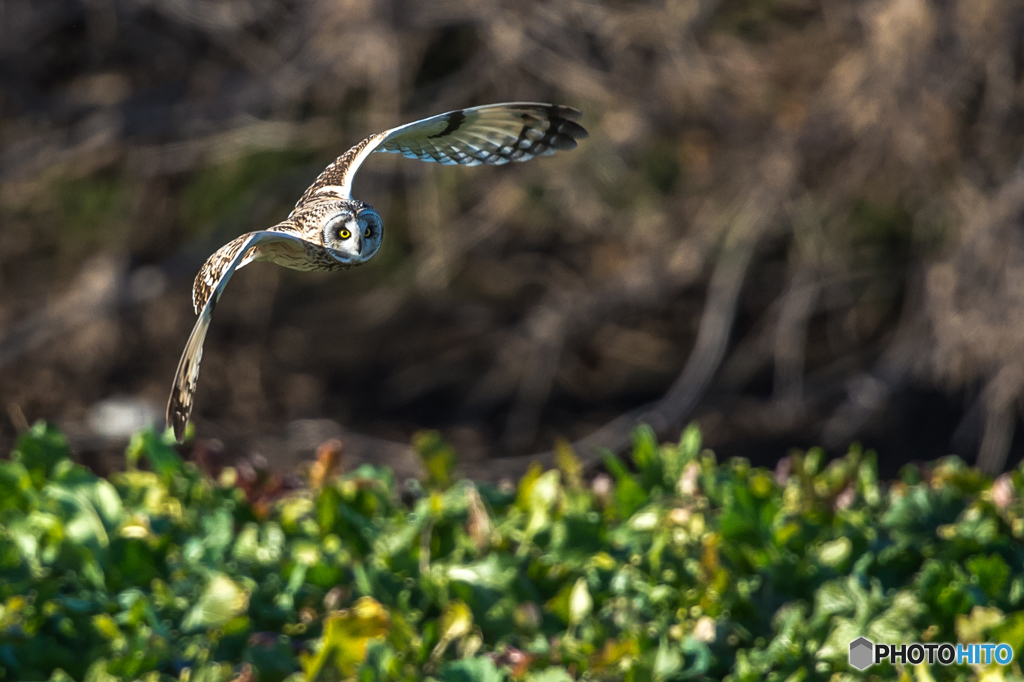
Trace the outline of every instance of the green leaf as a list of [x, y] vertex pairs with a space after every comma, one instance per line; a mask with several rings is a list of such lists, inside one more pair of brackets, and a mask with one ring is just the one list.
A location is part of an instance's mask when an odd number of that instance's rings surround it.
[[918, 641], [914, 624], [917, 618], [925, 609], [915, 594], [909, 590], [900, 590], [893, 598], [892, 605], [877, 618], [871, 622], [867, 629], [868, 638], [878, 642], [890, 642], [895, 643], [913, 641]]
[[133, 435], [126, 450], [126, 458], [129, 468], [134, 468], [137, 462], [143, 457], [149, 462], [154, 472], [161, 476], [170, 476], [181, 471], [183, 465], [183, 461], [176, 451], [166, 443], [162, 436], [150, 429]]
[[87, 546], [97, 551], [109, 545], [109, 537], [101, 517], [89, 501], [82, 496], [77, 495], [60, 485], [52, 484], [43, 489], [46, 495], [59, 503], [63, 512], [64, 530], [69, 539], [78, 544]]
[[[190, 676], [190, 682], [226, 682], [231, 679], [232, 673], [231, 666], [226, 664], [218, 663], [209, 663], [200, 667]], [[157, 682], [155, 679], [151, 682]]]
[[647, 494], [635, 479], [628, 471], [623, 463], [614, 455], [608, 455], [605, 460], [605, 464], [616, 480], [616, 487], [614, 496], [616, 512], [621, 519], [629, 518], [632, 514], [646, 503], [648, 499]]
[[650, 425], [642, 424], [634, 429], [632, 435], [632, 457], [638, 468], [647, 487], [649, 488], [662, 483], [663, 473], [662, 462], [656, 435]]
[[96, 659], [90, 666], [82, 682], [119, 682], [118, 678], [108, 672], [108, 661], [104, 658]]
[[505, 675], [499, 671], [492, 660], [487, 656], [473, 658], [450, 662], [441, 667], [440, 671], [441, 679], [445, 682], [501, 682], [505, 679]]
[[525, 678], [525, 682], [573, 682], [573, 678], [564, 667], [558, 666], [553, 666], [540, 671], [528, 674]]
[[10, 461], [12, 462], [0, 462], [0, 512], [8, 509], [17, 510], [23, 513], [38, 504], [38, 498], [34, 484], [28, 469], [20, 462]]
[[59, 464], [71, 460], [65, 437], [55, 428], [42, 421], [38, 421], [19, 437], [11, 459], [22, 464], [29, 473], [36, 488], [42, 488], [47, 477], [51, 475]]
[[1019, 611], [1009, 615], [1002, 623], [991, 630], [990, 637], [990, 641], [994, 642], [1007, 643], [1013, 648], [1015, 661], [1024, 651], [1024, 611]]
[[494, 553], [489, 555], [483, 561], [461, 565], [456, 564], [448, 566], [444, 571], [450, 580], [463, 582], [477, 586], [497, 590], [506, 590], [516, 578], [517, 570], [515, 562], [509, 557]]
[[969, 558], [966, 563], [967, 569], [981, 589], [991, 598], [995, 598], [1000, 595], [1009, 578], [1010, 569], [1002, 557], [996, 554], [987, 556], [977, 555]]
[[51, 674], [47, 682], [74, 682], [74, 679], [63, 670], [59, 668], [55, 668]]
[[454, 479], [454, 473], [457, 462], [455, 453], [442, 438], [439, 432], [431, 430], [432, 431], [420, 431], [413, 436], [413, 446], [419, 455], [426, 471], [428, 487], [446, 489], [450, 487]]
[[182, 620], [181, 629], [186, 632], [192, 632], [222, 626], [235, 617], [245, 613], [249, 604], [249, 593], [236, 582], [224, 574], [218, 573], [211, 578], [199, 599]]
[[551, 511], [557, 502], [561, 493], [560, 474], [559, 470], [551, 470], [539, 475], [533, 480], [526, 491], [526, 503], [529, 514], [529, 520], [524, 532], [527, 540], [531, 539], [538, 533], [549, 528], [551, 521]]
[[849, 580], [841, 579], [823, 584], [815, 593], [815, 617], [820, 618], [827, 618], [835, 615], [852, 613], [856, 607], [854, 596], [859, 588], [855, 583], [852, 587]]

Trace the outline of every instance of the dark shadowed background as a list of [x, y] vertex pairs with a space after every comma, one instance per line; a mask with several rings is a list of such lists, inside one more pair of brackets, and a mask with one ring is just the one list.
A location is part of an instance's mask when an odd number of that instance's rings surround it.
[[371, 264], [339, 274], [304, 274], [256, 263], [235, 276], [213, 318], [194, 415], [199, 446], [234, 456], [258, 452], [274, 466], [290, 467], [325, 438], [342, 434], [356, 457], [412, 467], [404, 445], [419, 428], [438, 428], [478, 477], [512, 473], [564, 436], [585, 456], [623, 445], [638, 418], [671, 439], [693, 418], [717, 452], [771, 465], [791, 448], [821, 444], [835, 453], [855, 439], [878, 449], [883, 475], [907, 462], [957, 452], [993, 471], [1020, 459], [1024, 441], [1016, 436], [1024, 379], [1024, 7], [1010, 0], [668, 0], [664, 2], [415, 0], [0, 0], [0, 443], [6, 453], [18, 428], [41, 417], [63, 425], [80, 457], [102, 469], [113, 465], [132, 428], [160, 419], [175, 365], [194, 320], [189, 293], [192, 278], [209, 253], [238, 234], [278, 223], [325, 164], [369, 133], [453, 108], [509, 100], [549, 101], [578, 107], [591, 136], [575, 151], [508, 167], [445, 168], [387, 155], [372, 156], [356, 180], [356, 196], [376, 206], [386, 222], [385, 246]]

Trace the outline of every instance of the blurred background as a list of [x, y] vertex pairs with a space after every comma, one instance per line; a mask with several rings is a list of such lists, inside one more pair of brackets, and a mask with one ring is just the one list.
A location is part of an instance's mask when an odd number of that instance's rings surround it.
[[101, 469], [115, 465], [131, 429], [162, 418], [173, 370], [193, 322], [190, 281], [208, 255], [238, 234], [276, 224], [325, 165], [368, 134], [439, 112], [489, 102], [532, 100], [576, 106], [592, 136], [572, 152], [505, 167], [449, 168], [378, 154], [362, 167], [354, 194], [379, 209], [387, 227], [384, 248], [370, 264], [342, 273], [306, 274], [257, 263], [237, 273], [216, 312], [206, 348], [194, 419], [198, 448], [231, 456], [258, 453], [274, 467], [290, 467], [326, 438], [342, 435], [354, 457], [414, 468], [405, 445], [419, 428], [440, 429], [474, 476], [514, 474], [563, 436], [585, 456], [623, 447], [638, 419], [670, 439], [693, 419], [720, 456], [741, 455], [770, 466], [793, 448], [821, 444], [834, 455], [856, 440], [877, 449], [883, 475], [910, 461], [957, 453], [993, 472], [1020, 461], [1024, 446], [1019, 430], [1024, 377], [1024, 7], [1012, 0], [590, 0], [287, 0], [0, 0], [0, 407], [0, 450], [8, 452], [19, 428], [41, 417], [62, 425], [82, 459]]

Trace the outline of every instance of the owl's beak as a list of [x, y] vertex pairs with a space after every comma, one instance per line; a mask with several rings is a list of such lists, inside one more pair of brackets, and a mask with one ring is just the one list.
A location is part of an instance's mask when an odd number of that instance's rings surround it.
[[354, 239], [346, 244], [344, 251], [353, 259], [358, 258], [361, 253], [363, 237], [359, 230], [359, 226], [356, 220], [347, 220], [344, 226], [353, 233]]

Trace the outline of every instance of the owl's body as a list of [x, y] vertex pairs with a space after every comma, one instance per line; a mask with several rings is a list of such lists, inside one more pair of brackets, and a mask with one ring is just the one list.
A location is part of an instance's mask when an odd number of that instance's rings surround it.
[[[326, 219], [346, 209], [355, 214], [361, 211], [372, 210], [366, 203], [354, 200], [343, 202], [335, 198], [317, 197], [308, 201], [292, 212], [285, 221], [266, 230], [265, 232], [297, 237], [301, 241], [287, 240], [272, 240], [250, 247], [248, 253], [235, 269], [254, 261], [268, 261], [287, 268], [306, 272], [343, 270], [367, 261], [376, 251], [355, 262], [344, 262], [334, 255], [328, 247], [324, 245], [321, 233], [322, 225]], [[221, 248], [205, 262], [195, 280], [193, 288], [193, 304], [198, 315], [226, 269], [251, 236], [256, 233], [248, 233], [233, 240]], [[383, 234], [377, 234], [377, 247]]]
[[295, 208], [284, 221], [266, 230], [244, 234], [217, 250], [202, 267], [193, 286], [193, 303], [199, 317], [188, 340], [177, 369], [167, 409], [167, 422], [181, 443], [191, 413], [204, 340], [215, 305], [234, 271], [255, 260], [268, 261], [288, 268], [303, 271], [330, 271], [344, 269], [365, 263], [377, 253], [383, 240], [383, 222], [371, 206], [351, 197], [352, 179], [361, 164], [371, 152], [400, 153], [407, 157], [449, 165], [498, 165], [574, 148], [577, 140], [588, 135], [575, 121], [581, 113], [568, 107], [535, 103], [505, 103], [449, 112], [369, 136], [328, 166], [300, 198]]

